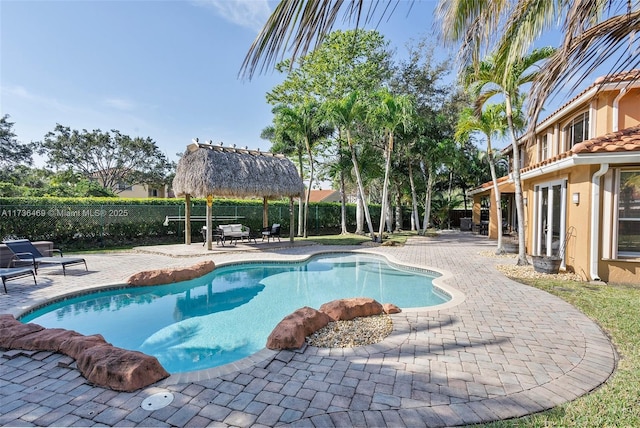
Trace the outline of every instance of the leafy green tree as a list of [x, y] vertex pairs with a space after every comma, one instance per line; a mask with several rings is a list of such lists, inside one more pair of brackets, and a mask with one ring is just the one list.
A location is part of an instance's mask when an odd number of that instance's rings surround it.
[[[382, 35], [375, 31], [353, 30], [349, 31], [336, 31], [328, 35], [325, 41], [315, 50], [293, 62], [287, 60], [277, 65], [277, 69], [288, 74], [286, 80], [267, 94], [268, 102], [275, 105], [285, 105], [292, 108], [296, 108], [306, 103], [309, 98], [317, 100], [320, 104], [334, 107], [342, 99], [357, 91], [360, 95], [359, 99], [363, 100], [363, 95], [378, 90], [390, 75], [390, 65], [391, 54], [388, 49], [388, 44]], [[334, 170], [339, 174], [340, 191], [342, 196], [342, 231], [346, 233], [346, 215], [344, 183], [345, 169]], [[333, 150], [336, 156], [342, 156], [345, 152], [341, 146], [348, 139], [343, 128], [336, 126], [338, 131]], [[332, 164], [344, 165], [344, 158], [336, 161], [328, 160]], [[353, 159], [357, 150], [350, 150]], [[357, 120], [364, 121], [364, 115]], [[329, 117], [336, 119], [330, 112]]]
[[[450, 110], [445, 114], [456, 114], [452, 108], [452, 88], [442, 82], [451, 71], [450, 58], [439, 59], [434, 56], [434, 47], [426, 37], [408, 46], [407, 59], [401, 61], [393, 67], [393, 76], [389, 83], [390, 90], [396, 94], [409, 94], [415, 99], [416, 116], [413, 120], [414, 124], [410, 134], [405, 133], [405, 148], [399, 152], [404, 160], [409, 178], [414, 223], [419, 230], [420, 225], [414, 169], [420, 171], [431, 148], [425, 144], [437, 144], [436, 138], [448, 138], [449, 121], [444, 120], [445, 116], [440, 116], [446, 109]], [[427, 181], [425, 181], [425, 199], [429, 199], [430, 191], [426, 188]]]
[[5, 115], [0, 118], [0, 182], [12, 182], [15, 177], [15, 170], [20, 165], [32, 165], [33, 148], [28, 145], [19, 142], [16, 135], [13, 131], [14, 122], [9, 122], [9, 115]]
[[39, 153], [47, 156], [47, 166], [56, 169], [66, 169], [80, 174], [87, 179], [95, 179], [105, 188], [117, 193], [121, 191], [118, 186], [124, 184], [129, 186], [139, 184], [159, 185], [167, 183], [169, 173], [175, 169], [175, 164], [169, 161], [152, 139], [138, 137], [132, 138], [117, 131], [105, 132], [98, 130], [90, 132], [86, 130], [80, 132], [58, 124], [54, 131], [45, 135], [44, 141], [40, 143]]

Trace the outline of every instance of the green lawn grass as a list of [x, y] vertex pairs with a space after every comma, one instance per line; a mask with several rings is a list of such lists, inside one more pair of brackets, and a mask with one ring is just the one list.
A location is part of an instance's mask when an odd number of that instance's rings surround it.
[[640, 427], [640, 286], [594, 285], [582, 282], [540, 279], [512, 279], [546, 291], [559, 297], [572, 304], [598, 323], [611, 339], [618, 351], [620, 359], [616, 370], [608, 382], [593, 392], [571, 402], [548, 411], [514, 420], [504, 421], [484, 425], [490, 427], [557, 427]]
[[[296, 238], [296, 240], [304, 240], [311, 241], [323, 245], [359, 245], [366, 242], [372, 242], [370, 235], [344, 234], [346, 235], [332, 235], [310, 236], [306, 238]], [[384, 242], [391, 242], [394, 244], [404, 244], [406, 241], [408, 236], [416, 235], [416, 232], [398, 232], [400, 233], [385, 234]]]

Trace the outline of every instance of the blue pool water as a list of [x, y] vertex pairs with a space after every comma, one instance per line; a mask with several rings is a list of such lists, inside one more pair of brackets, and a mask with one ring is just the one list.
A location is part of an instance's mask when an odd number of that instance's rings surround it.
[[303, 263], [248, 263], [225, 266], [197, 279], [173, 284], [150, 287], [123, 288], [86, 294], [50, 304], [27, 314], [20, 319], [24, 322], [34, 322], [48, 328], [66, 328], [86, 335], [99, 334], [115, 346], [154, 355], [170, 374], [205, 369], [236, 361], [264, 348], [268, 335], [284, 317], [299, 308], [306, 306], [318, 309], [321, 305], [332, 300], [351, 297], [370, 297], [382, 303], [392, 303], [402, 308], [433, 306], [448, 301], [449, 297], [432, 286], [433, 275], [414, 270], [402, 270], [391, 266], [382, 258], [351, 253], [316, 256]]

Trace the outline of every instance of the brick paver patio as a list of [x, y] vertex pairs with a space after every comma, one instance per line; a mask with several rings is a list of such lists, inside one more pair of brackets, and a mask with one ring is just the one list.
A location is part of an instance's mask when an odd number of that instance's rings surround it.
[[[277, 426], [455, 426], [512, 418], [548, 409], [588, 393], [607, 380], [615, 368], [616, 356], [613, 346], [598, 326], [575, 308], [552, 295], [507, 279], [494, 266], [514, 261], [484, 256], [483, 250], [493, 250], [494, 243], [465, 233], [444, 233], [435, 238], [413, 237], [403, 247], [355, 247], [301, 246], [242, 245], [208, 253], [199, 245], [156, 248], [154, 253], [116, 253], [86, 256], [89, 272], [71, 267], [65, 277], [55, 269], [41, 269], [36, 287], [28, 278], [8, 282], [9, 294], [0, 294], [0, 313], [19, 314], [30, 307], [55, 296], [101, 286], [123, 283], [130, 274], [151, 268], [187, 266], [208, 258], [218, 263], [265, 258], [281, 260], [297, 259], [319, 251], [355, 249], [384, 255], [394, 261], [443, 271], [440, 283], [455, 290], [456, 302], [434, 309], [409, 309], [393, 316], [394, 331], [383, 343], [351, 349], [323, 349], [310, 347], [298, 352], [265, 350], [240, 362], [205, 371], [173, 376], [153, 386], [131, 393], [120, 393], [90, 385], [73, 366], [71, 358], [50, 352], [5, 351], [0, 354], [0, 426]], [[141, 406], [146, 398], [166, 391], [174, 396], [169, 405], [152, 411]]]

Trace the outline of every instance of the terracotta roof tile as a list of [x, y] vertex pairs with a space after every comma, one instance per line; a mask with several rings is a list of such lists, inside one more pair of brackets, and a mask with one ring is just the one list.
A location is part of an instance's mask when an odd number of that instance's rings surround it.
[[333, 194], [337, 192], [337, 191], [329, 189], [330, 190], [312, 190], [310, 196], [310, 202], [321, 202], [330, 197], [334, 195]]
[[588, 153], [613, 152], [640, 151], [640, 125], [614, 132], [606, 134], [602, 136], [587, 140], [577, 144], [570, 150], [574, 153]]
[[[486, 182], [480, 185], [479, 188], [489, 188], [493, 186], [493, 181], [488, 181], [490, 182]], [[507, 181], [509, 178], [509, 176], [502, 176], [497, 179], [497, 183], [500, 184], [503, 182]]]
[[570, 157], [574, 154], [603, 153], [618, 152], [629, 152], [640, 151], [640, 125], [628, 128], [578, 143], [572, 149], [535, 164], [526, 167], [521, 169], [521, 173], [526, 172], [557, 161]]

